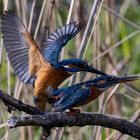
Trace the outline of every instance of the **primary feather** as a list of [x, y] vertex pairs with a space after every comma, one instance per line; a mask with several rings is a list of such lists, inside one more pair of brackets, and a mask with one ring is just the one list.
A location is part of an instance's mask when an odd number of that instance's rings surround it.
[[67, 24], [64, 26], [55, 30], [54, 32], [50, 34], [47, 40], [44, 44], [44, 46], [41, 51], [41, 52], [44, 57], [50, 64], [57, 63], [58, 61], [59, 53], [63, 47], [67, 44], [67, 42], [71, 39], [77, 34], [79, 33], [81, 29], [81, 25], [76, 23], [76, 22]]
[[[18, 76], [21, 81], [26, 84], [31, 84], [33, 85], [35, 78], [36, 78], [34, 72], [38, 64], [37, 63], [37, 57], [35, 58], [36, 60], [33, 59], [32, 55], [38, 55], [39, 50], [38, 47], [30, 35], [25, 27], [22, 23], [13, 13], [5, 11], [5, 12], [2, 16], [2, 26], [1, 28], [3, 35], [4, 46], [6, 50], [8, 57], [13, 68], [15, 72]], [[36, 63], [33, 62], [36, 61]]]
[[85, 82], [72, 86], [56, 90], [50, 95], [55, 96], [60, 96], [60, 98], [53, 103], [52, 104], [53, 108], [54, 107], [53, 111], [63, 111], [69, 108], [75, 106], [73, 105], [79, 104], [87, 99], [90, 94], [90, 88], [85, 86]]

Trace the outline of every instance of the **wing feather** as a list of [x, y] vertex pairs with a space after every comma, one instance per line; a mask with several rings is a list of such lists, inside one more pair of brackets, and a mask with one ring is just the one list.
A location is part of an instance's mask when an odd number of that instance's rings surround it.
[[[21, 81], [26, 84], [31, 84], [33, 85], [35, 78], [35, 71], [29, 67], [36, 67], [38, 66], [34, 63], [29, 63], [36, 61], [37, 58], [39, 62], [39, 55], [41, 55], [39, 48], [36, 44], [33, 39], [30, 35], [25, 27], [22, 23], [13, 13], [5, 11], [5, 12], [2, 16], [2, 22], [1, 20], [2, 25], [1, 29], [3, 34], [4, 47], [5, 47], [8, 57], [13, 68], [15, 72]], [[36, 56], [35, 58], [31, 57], [32, 53]]]
[[[81, 103], [82, 102], [84, 102], [90, 94], [90, 89], [89, 87], [85, 87], [84, 84], [85, 83], [80, 83], [82, 84], [78, 84], [64, 89], [60, 89], [60, 94], [62, 94], [62, 96], [56, 101], [55, 101], [53, 105], [54, 111], [63, 111], [67, 109], [71, 108]], [[55, 92], [57, 93], [56, 94], [58, 95], [59, 90]], [[54, 94], [55, 96], [55, 93]]]
[[72, 39], [75, 35], [79, 33], [81, 29], [81, 25], [76, 23], [75, 21], [74, 23], [70, 23], [65, 25], [64, 26], [57, 29], [53, 32], [50, 35], [47, 40], [44, 44], [44, 46], [41, 51], [41, 52], [44, 57], [49, 63], [53, 64], [58, 62], [59, 53], [63, 47], [67, 44], [68, 41]]

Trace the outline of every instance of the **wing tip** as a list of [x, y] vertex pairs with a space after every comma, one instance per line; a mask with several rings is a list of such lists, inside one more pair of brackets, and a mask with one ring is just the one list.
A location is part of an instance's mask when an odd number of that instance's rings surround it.
[[[71, 22], [67, 24], [63, 24], [65, 25], [56, 29], [49, 35], [48, 39], [51, 41], [56, 41], [60, 38], [66, 35], [71, 35], [70, 39], [74, 37], [75, 35], [79, 33], [83, 26], [83, 23], [82, 25], [80, 21], [79, 23], [77, 21]], [[67, 29], [68, 27], [68, 31], [66, 31]], [[70, 29], [71, 27], [71, 31]]]
[[77, 29], [78, 27], [80, 31], [83, 27], [83, 26], [82, 22], [78, 22], [80, 23], [77, 23]]
[[67, 24], [64, 25], [66, 26], [73, 26], [80, 30], [82, 29], [83, 25], [81, 22], [80, 22], [75, 21], [71, 22]]

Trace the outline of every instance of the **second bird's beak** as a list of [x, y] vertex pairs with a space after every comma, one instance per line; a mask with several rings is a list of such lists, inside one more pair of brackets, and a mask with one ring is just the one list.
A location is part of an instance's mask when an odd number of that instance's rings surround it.
[[134, 81], [140, 79], [140, 77], [138, 76], [120, 76], [122, 77], [117, 77], [116, 79], [116, 83], [123, 83], [131, 81]]

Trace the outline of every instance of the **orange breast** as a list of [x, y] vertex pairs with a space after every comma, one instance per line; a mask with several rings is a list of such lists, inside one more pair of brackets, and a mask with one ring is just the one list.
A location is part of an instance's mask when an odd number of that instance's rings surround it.
[[61, 70], [59, 70], [55, 69], [48, 64], [44, 64], [39, 67], [38, 68], [36, 75], [37, 78], [36, 78], [34, 86], [34, 95], [37, 99], [38, 100], [36, 104], [36, 106], [40, 109], [44, 111], [46, 108], [47, 90], [49, 85], [50, 86], [54, 89], [56, 89], [66, 78], [70, 76], [71, 75], [66, 72]]
[[75, 106], [75, 107], [82, 106], [89, 103], [90, 102], [98, 98], [103, 92], [95, 87], [92, 86], [91, 88], [91, 92], [88, 98], [86, 98], [88, 99], [83, 102]]
[[36, 74], [36, 78], [37, 77], [35, 82], [34, 93], [36, 95], [41, 93], [39, 92], [46, 92], [48, 87], [48, 86], [52, 86], [52, 88], [56, 89], [66, 78], [70, 76], [68, 73], [62, 70], [55, 69], [49, 65], [46, 65], [46, 67], [41, 67]]

